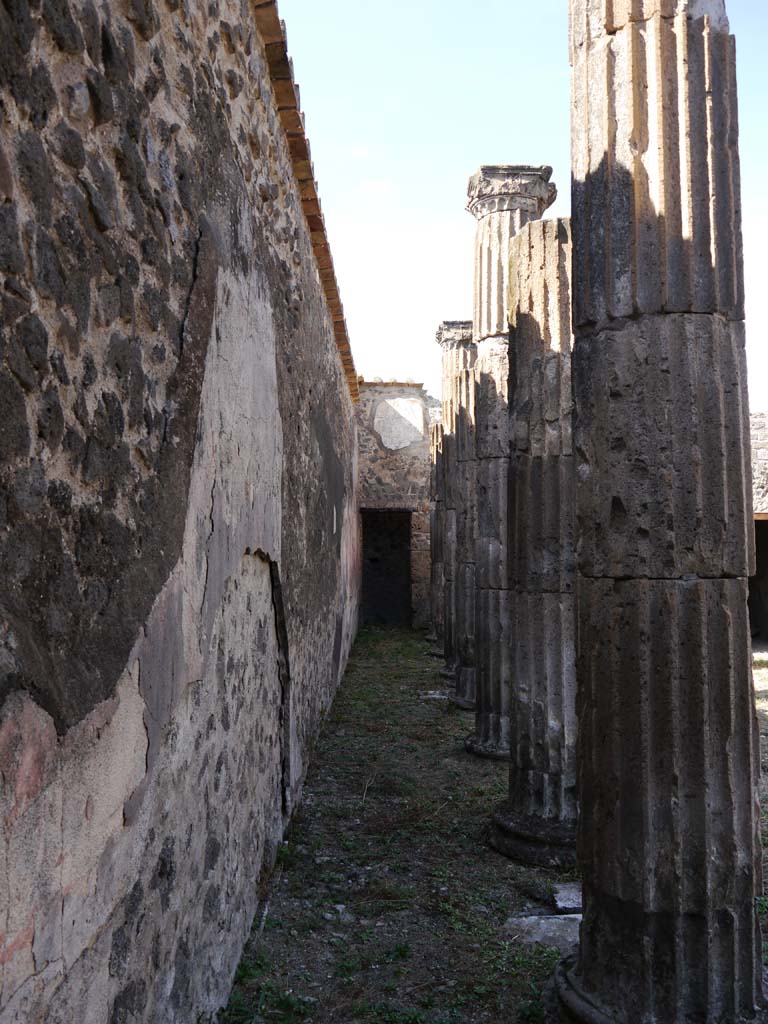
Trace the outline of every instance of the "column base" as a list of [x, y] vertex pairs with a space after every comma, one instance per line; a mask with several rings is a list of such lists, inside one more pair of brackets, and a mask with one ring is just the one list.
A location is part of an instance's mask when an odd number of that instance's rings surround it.
[[491, 741], [484, 741], [475, 733], [471, 733], [464, 741], [465, 748], [468, 752], [480, 757], [497, 760], [509, 761], [510, 757], [510, 749], [508, 744]]
[[453, 682], [456, 678], [456, 673], [455, 669], [447, 666], [443, 666], [439, 671], [439, 676], [444, 679]]
[[562, 1020], [574, 1024], [620, 1024], [615, 1018], [608, 1016], [594, 1005], [573, 980], [572, 973], [575, 966], [575, 958], [569, 957], [559, 962], [555, 970], [554, 979], [558, 1005]]
[[494, 849], [513, 860], [544, 867], [571, 867], [576, 865], [576, 825], [518, 814], [510, 810], [508, 804], [502, 804], [493, 812], [490, 842]]
[[476, 696], [475, 669], [465, 664], [459, 663], [456, 668], [455, 681], [455, 691], [451, 698], [454, 703], [458, 706], [468, 710], [474, 710], [476, 706]]
[[475, 701], [453, 694], [449, 694], [449, 701], [463, 710], [474, 711], [475, 709]]
[[[619, 1018], [609, 1014], [594, 1004], [589, 996], [581, 987], [575, 977], [576, 957], [572, 956], [563, 959], [556, 966], [553, 979], [559, 1013], [559, 1020], [565, 1024], [623, 1024], [636, 1018], [631, 1010]], [[729, 1017], [733, 1024], [766, 1024], [768, 1013], [764, 1010], [757, 1010], [755, 1014], [747, 1016]]]

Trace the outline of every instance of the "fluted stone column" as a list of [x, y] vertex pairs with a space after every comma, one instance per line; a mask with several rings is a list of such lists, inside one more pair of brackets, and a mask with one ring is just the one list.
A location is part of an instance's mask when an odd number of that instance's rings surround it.
[[461, 382], [472, 369], [475, 354], [472, 339], [472, 324], [467, 321], [444, 321], [438, 329], [437, 340], [442, 350], [442, 420], [443, 428], [442, 451], [442, 488], [444, 496], [443, 530], [444, 626], [444, 643], [445, 665], [441, 674], [452, 682], [456, 681], [459, 656], [458, 630], [464, 630], [464, 618], [459, 616], [457, 595], [459, 591], [460, 569], [457, 522], [465, 513], [465, 493], [459, 481], [457, 451], [462, 391]]
[[455, 595], [456, 649], [455, 686], [452, 700], [464, 709], [475, 708], [475, 543], [477, 528], [476, 463], [475, 452], [475, 411], [474, 368], [476, 353], [475, 343], [471, 340], [457, 349], [457, 362], [453, 385], [455, 416], [455, 462], [453, 475], [447, 486], [455, 491], [454, 501], [456, 512], [456, 576]]
[[444, 633], [444, 569], [443, 554], [444, 548], [445, 488], [443, 458], [443, 426], [442, 421], [430, 424], [430, 498], [432, 503], [430, 513], [430, 562], [431, 566], [430, 587], [430, 617], [431, 627], [428, 639], [442, 646]]
[[578, 961], [557, 971], [558, 998], [572, 1020], [626, 1024], [723, 1024], [764, 1018], [760, 937], [754, 902], [761, 891], [757, 788], [758, 741], [751, 675], [746, 581], [754, 564], [744, 343], [735, 67], [723, 0], [637, 0], [606, 5], [605, 0], [572, 0], [573, 127], [574, 375], [577, 518], [579, 856], [583, 873], [584, 912]]
[[508, 404], [509, 348], [508, 289], [510, 242], [526, 223], [539, 218], [556, 197], [556, 187], [549, 182], [551, 167], [498, 165], [481, 167], [469, 180], [467, 208], [477, 220], [474, 266], [473, 333], [477, 353], [474, 370], [477, 520], [475, 546], [475, 618], [476, 680], [475, 729], [466, 741], [467, 750], [485, 757], [509, 758], [511, 657], [513, 652], [512, 623], [507, 565], [508, 478], [510, 459], [509, 409]]
[[570, 221], [546, 220], [525, 225], [510, 247], [510, 424], [511, 442], [509, 539], [510, 629], [513, 638], [510, 703], [511, 762], [509, 799], [494, 813], [491, 844], [510, 857], [541, 865], [566, 865], [576, 863], [576, 697], [574, 521], [574, 474], [571, 423], [573, 405], [571, 388]]

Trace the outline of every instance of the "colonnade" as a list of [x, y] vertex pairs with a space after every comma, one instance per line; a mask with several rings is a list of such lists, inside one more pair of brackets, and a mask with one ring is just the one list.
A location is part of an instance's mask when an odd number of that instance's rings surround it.
[[548, 167], [485, 166], [469, 181], [469, 209], [477, 219], [473, 323], [443, 323], [444, 419], [435, 443], [434, 495], [441, 552], [433, 587], [441, 595], [446, 668], [457, 702], [476, 711], [468, 751], [510, 761], [509, 798], [493, 812], [492, 843], [509, 857], [540, 864], [579, 864], [583, 880], [583, 919], [578, 957], [555, 973], [561, 1012], [570, 1021], [624, 1024], [727, 1024], [763, 1018], [762, 950], [754, 900], [762, 893], [757, 788], [759, 763], [747, 610], [747, 578], [754, 569], [745, 352], [734, 45], [722, 0], [571, 0], [572, 128], [572, 221], [540, 219], [556, 195]]

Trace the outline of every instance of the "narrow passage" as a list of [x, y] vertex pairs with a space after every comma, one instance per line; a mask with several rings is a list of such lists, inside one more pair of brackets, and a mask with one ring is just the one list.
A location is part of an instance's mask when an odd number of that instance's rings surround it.
[[479, 1024], [546, 1020], [540, 993], [561, 954], [549, 947], [518, 944], [503, 926], [511, 915], [550, 912], [553, 886], [573, 876], [515, 865], [487, 846], [488, 813], [507, 793], [507, 765], [478, 759], [464, 751], [463, 740], [473, 726], [473, 716], [446, 701], [424, 698], [425, 693], [441, 690], [440, 661], [429, 655], [422, 633], [366, 628], [359, 634], [343, 684], [315, 749], [301, 807], [282, 847], [238, 972], [230, 1003], [220, 1019], [227, 1024], [300, 1021], [309, 1024]]

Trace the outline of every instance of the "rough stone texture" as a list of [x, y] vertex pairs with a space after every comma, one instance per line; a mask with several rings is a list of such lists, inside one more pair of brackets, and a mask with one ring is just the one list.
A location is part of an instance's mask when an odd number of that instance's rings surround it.
[[[5, 583], [0, 601], [0, 816], [0, 1020], [98, 1023], [206, 1021], [224, 1000], [255, 908], [259, 871], [270, 861], [301, 786], [309, 744], [340, 677], [355, 628], [359, 565], [354, 415], [302, 203], [253, 9], [225, 0], [205, 10], [147, 3], [96, 7], [91, 2], [20, 2], [0, 10], [0, 186], [12, 200], [0, 203], [1, 309], [0, 547]], [[244, 44], [230, 50], [221, 44], [220, 19], [241, 27]]]
[[752, 490], [753, 511], [755, 515], [768, 515], [768, 413], [751, 413], [750, 420]]
[[750, 624], [752, 639], [768, 640], [768, 413], [751, 413], [750, 418], [751, 460], [755, 542], [755, 570], [749, 581], [749, 602]]
[[[468, 629], [472, 629], [471, 642], [474, 642], [474, 605], [468, 604], [465, 579], [460, 580], [466, 560], [460, 559], [459, 536], [461, 531], [463, 556], [468, 554], [467, 524], [471, 519], [473, 493], [465, 489], [466, 477], [460, 475], [459, 455], [466, 463], [467, 445], [467, 398], [474, 365], [475, 351], [472, 341], [472, 321], [443, 321], [438, 328], [436, 338], [442, 352], [442, 473], [436, 478], [443, 498], [442, 568], [443, 574], [443, 649], [445, 657], [444, 676], [456, 682], [460, 641], [466, 659], [468, 655]], [[457, 690], [457, 699], [471, 706], [474, 699], [473, 680], [465, 665], [462, 686], [469, 686], [468, 694]]]
[[[760, 997], [762, 946], [753, 908], [760, 877], [757, 796], [751, 784], [758, 766], [758, 740], [754, 717], [745, 580], [579, 580], [579, 715], [581, 741], [590, 755], [580, 781], [581, 814], [580, 845], [584, 891], [584, 920], [577, 983], [616, 1020], [726, 1020], [748, 1019]], [[627, 1014], [628, 992], [635, 995], [638, 1009]], [[622, 644], [605, 642], [609, 635], [621, 635]], [[737, 799], [741, 788], [748, 790], [747, 800]]]
[[556, 188], [549, 180], [552, 168], [502, 165], [482, 167], [470, 180], [468, 209], [477, 220], [474, 261], [473, 332], [476, 350], [474, 394], [477, 513], [475, 544], [475, 582], [476, 682], [475, 729], [465, 742], [468, 750], [479, 755], [507, 759], [510, 751], [510, 646], [512, 642], [507, 568], [510, 443], [509, 374], [509, 244], [526, 222], [539, 218], [556, 197]]
[[693, 573], [703, 576], [746, 576], [754, 559], [744, 325], [708, 314], [647, 315], [614, 331], [605, 331], [581, 339], [574, 353], [573, 369], [577, 408], [575, 443], [579, 482], [578, 520], [579, 558], [583, 573], [590, 576], [677, 577]]
[[430, 480], [429, 443], [430, 407], [437, 401], [429, 397], [421, 385], [408, 382], [382, 382], [360, 381], [361, 400], [357, 407], [360, 489], [360, 508], [383, 509], [428, 509]]
[[556, 910], [562, 914], [580, 914], [582, 907], [582, 895], [580, 882], [566, 883], [554, 886], [553, 901]]
[[476, 515], [474, 409], [474, 366], [476, 351], [473, 343], [471, 321], [444, 321], [438, 329], [437, 340], [442, 350], [442, 408], [445, 505], [444, 566], [445, 589], [444, 604], [444, 646], [446, 663], [444, 674], [455, 681], [454, 701], [464, 707], [473, 707], [475, 694], [474, 599]]
[[724, 0], [599, 0], [595, 3], [585, 0], [574, 0], [571, 10], [572, 23], [574, 34], [578, 33], [581, 38], [598, 38], [603, 30], [612, 33], [630, 23], [647, 21], [655, 15], [660, 15], [664, 18], [671, 18], [683, 11], [694, 19], [708, 14], [714, 27], [723, 31], [728, 31], [728, 23]]
[[668, 3], [669, 10], [605, 31], [602, 0], [572, 0], [574, 164], [574, 368], [578, 575], [579, 856], [584, 884], [584, 914], [578, 958], [560, 968], [556, 980], [560, 1001], [572, 1020], [639, 1024], [661, 1021], [717, 1021], [722, 1024], [765, 1018], [761, 945], [754, 900], [761, 892], [758, 795], [759, 747], [752, 685], [746, 578], [753, 568], [746, 385], [744, 365], [734, 41], [703, 13], [725, 14], [723, 3]]
[[[616, 318], [659, 312], [721, 313], [731, 319], [743, 320], [743, 285], [737, 103], [734, 39], [700, 14], [724, 12], [724, 1], [646, 0], [629, 20], [630, 0], [618, 6], [603, 0], [574, 0], [571, 6], [571, 45], [574, 101], [572, 125], [574, 238], [590, 235], [590, 259], [575, 261], [574, 286], [574, 326], [598, 328]], [[612, 7], [617, 14], [623, 5], [625, 14], [614, 18], [605, 12]]]
[[410, 552], [413, 623], [418, 629], [430, 624], [431, 565], [430, 560], [430, 517], [432, 509], [430, 494], [430, 422], [439, 409], [437, 400], [430, 397], [419, 383], [405, 382], [359, 381], [360, 401], [356, 408], [358, 435], [360, 485], [360, 508], [374, 510], [403, 510], [411, 512], [411, 548]]
[[570, 280], [572, 254], [569, 221], [547, 220], [527, 223], [510, 247], [510, 421], [512, 433], [509, 536], [510, 633], [514, 640], [510, 710], [511, 758], [509, 799], [494, 813], [492, 842], [501, 852], [540, 864], [567, 864], [575, 860], [576, 790], [576, 697], [574, 563], [574, 480], [570, 423], [572, 412], [570, 361], [571, 351]]

